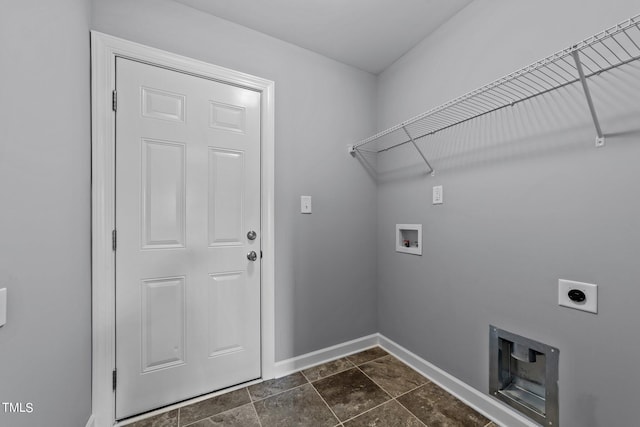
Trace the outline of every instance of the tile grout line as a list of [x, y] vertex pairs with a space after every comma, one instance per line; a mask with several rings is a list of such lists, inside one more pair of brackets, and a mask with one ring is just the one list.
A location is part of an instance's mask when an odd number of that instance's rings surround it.
[[348, 359], [350, 356], [346, 356], [347, 358], [347, 359], [357, 367], [361, 365], [362, 365], [378, 360], [388, 356], [393, 356], [385, 350], [385, 355], [360, 363], [360, 365], [358, 365], [354, 362]]
[[[344, 423], [348, 422], [358, 417], [376, 409], [396, 399], [379, 384], [366, 374], [360, 367], [361, 366], [380, 359], [381, 359], [391, 355], [386, 353], [386, 355], [367, 361], [359, 365], [356, 364], [347, 358], [347, 361], [352, 364], [352, 367], [336, 372], [316, 380], [316, 382], [322, 379], [330, 377], [354, 368], [361, 372], [364, 375], [383, 391], [383, 392], [387, 394], [390, 399], [383, 402], [378, 405], [345, 420], [341, 421], [339, 425], [344, 426]], [[309, 381], [316, 392], [334, 414], [334, 412], [315, 387], [313, 382]], [[421, 424], [427, 426], [413, 414], [401, 405], [403, 408]], [[309, 378], [301, 371], [300, 371], [307, 380]], [[423, 384], [411, 390], [412, 391], [423, 385]], [[336, 416], [339, 421], [340, 419]]]
[[393, 398], [390, 399], [377, 405], [376, 406], [371, 408], [356, 415], [351, 417], [344, 421], [344, 422], [348, 422], [358, 417], [374, 410], [394, 400]]
[[[320, 398], [322, 401], [330, 411], [338, 422], [337, 426], [343, 426], [342, 421], [335, 413], [331, 407], [322, 396], [313, 384], [314, 383], [309, 382], [309, 383], [312, 387], [312, 388]], [[308, 380], [308, 379], [304, 373], [302, 373], [304, 377]]]
[[[198, 422], [208, 419], [212, 417], [241, 407], [246, 405], [247, 403], [232, 407], [216, 413], [208, 415], [203, 418], [198, 419], [193, 421], [186, 425], [181, 425], [181, 410], [193, 405], [189, 405], [179, 408], [178, 417], [178, 427], [188, 427]], [[248, 403], [252, 403], [251, 396], [248, 391], [248, 387], [243, 387], [242, 389], [238, 389], [235, 391], [245, 390], [249, 399]], [[212, 397], [211, 399], [215, 399], [217, 397], [225, 395], [226, 393], [220, 395]], [[194, 403], [196, 404], [192, 404], [195, 405], [198, 403]]]
[[431, 383], [431, 381], [425, 377], [427, 381], [427, 382], [416, 387], [394, 398], [395, 401], [405, 410], [409, 413], [423, 425], [426, 427], [428, 427], [425, 422], [422, 421], [417, 415], [412, 412], [404, 405], [398, 400], [398, 398], [408, 394], [426, 385], [427, 384]]
[[[262, 401], [270, 398], [287, 392], [304, 386], [304, 385], [309, 384], [311, 384], [309, 383], [305, 376], [306, 383], [284, 390], [278, 392], [263, 398], [258, 399], [254, 400], [253, 399], [250, 394], [250, 401], [253, 403]], [[302, 373], [299, 371], [298, 371], [298, 372]]]
[[[396, 399], [381, 386], [365, 373], [361, 370], [359, 365], [348, 359], [348, 356], [345, 358], [352, 366], [326, 376], [321, 377], [313, 381], [311, 381], [303, 371], [304, 370], [295, 371], [300, 373], [307, 382], [305, 383], [260, 399], [254, 400], [249, 392], [250, 399], [257, 416], [257, 411], [255, 407], [255, 403], [274, 397], [286, 392], [302, 387], [307, 384], [311, 385], [313, 389], [334, 416], [338, 420], [338, 424], [335, 426], [344, 426], [344, 423], [358, 417], [391, 401]], [[316, 382], [347, 371], [355, 368], [364, 375], [383, 391], [390, 399], [370, 409], [343, 421], [338, 417], [330, 406], [315, 387], [314, 382]], [[360, 365], [363, 365], [378, 360], [391, 355], [388, 352], [387, 354], [365, 362]], [[425, 425], [416, 416], [401, 405], [406, 410], [422, 424]], [[405, 394], [422, 386], [422, 384], [406, 392]], [[317, 366], [321, 366], [324, 364], [318, 364]]]
[[257, 418], [259, 426], [262, 427], [263, 427], [262, 424], [260, 417], [257, 411], [257, 409], [254, 402], [250, 402], [251, 405], [254, 410], [254, 412]]
[[[415, 414], [410, 410], [401, 402], [397, 399], [420, 388], [430, 383], [436, 384], [429, 380], [425, 383], [394, 398], [403, 408], [411, 414], [417, 419], [424, 425], [428, 427], [425, 423], [420, 420], [416, 414]], [[495, 422], [491, 419], [487, 424], [482, 427], [491, 427], [491, 424]], [[464, 405], [468, 407], [464, 402], [460, 402]], [[456, 400], [455, 396], [453, 396]]]
[[[289, 375], [292, 375], [296, 373], [300, 373], [304, 378], [307, 382], [291, 388], [286, 390], [283, 390], [268, 396], [258, 399], [254, 400], [249, 391], [249, 398], [252, 403], [261, 401], [281, 394], [294, 389], [299, 388], [307, 384], [313, 385], [313, 383], [347, 371], [351, 369], [357, 368], [359, 367], [350, 361], [348, 362], [354, 365], [345, 369], [317, 379], [312, 381], [306, 376], [302, 370], [294, 372]], [[248, 392], [248, 387], [245, 387], [247, 390]], [[321, 364], [315, 366], [321, 366]]]
[[395, 397], [395, 399], [396, 399], [414, 391], [428, 384], [432, 383], [433, 382], [427, 379], [427, 382], [426, 382], [415, 387]]
[[[431, 381], [432, 380], [427, 379], [427, 382], [416, 387], [396, 397], [395, 399], [401, 406], [403, 408], [415, 417], [420, 422], [424, 425], [428, 427], [426, 423], [424, 422], [415, 414], [400, 401], [397, 399], [408, 394], [428, 384], [434, 384], [436, 387], [441, 388], [436, 384]], [[450, 395], [454, 398], [455, 400], [455, 396]], [[447, 392], [447, 394], [451, 394], [449, 393]], [[484, 426], [482, 427], [486, 427], [488, 426]], [[448, 397], [447, 400], [449, 400]], [[465, 406], [467, 406], [466, 403]], [[438, 402], [440, 401], [439, 399]]]
[[391, 399], [379, 405], [356, 416], [356, 417], [362, 415], [387, 403], [394, 401], [397, 403], [413, 417], [421, 424], [427, 427], [425, 423], [417, 417], [417, 415], [413, 413], [409, 410], [396, 399], [396, 398], [415, 390], [425, 384], [423, 384], [399, 396], [394, 397], [365, 373], [361, 369], [361, 372], [382, 390], [389, 395]]
[[213, 423], [212, 417], [230, 412], [243, 407], [249, 405], [254, 409], [254, 412], [256, 416], [260, 427], [262, 427], [262, 426], [261, 422], [254, 405], [253, 406], [253, 402], [250, 402], [234, 407], [221, 412], [216, 413], [206, 417], [205, 418], [194, 421], [193, 422], [183, 426], [178, 426], [181, 427], [190, 427], [195, 425], [205, 420], [209, 420]]
[[401, 407], [409, 413], [423, 425], [426, 427], [428, 427], [426, 423], [421, 420], [417, 415], [412, 412], [404, 405], [399, 401], [396, 399], [394, 399]]
[[[348, 359], [349, 356], [345, 356], [346, 360], [354, 366], [346, 369], [318, 379], [316, 381], [333, 376], [351, 369], [356, 369], [364, 375], [383, 391], [390, 399], [383, 402], [376, 406], [358, 414], [343, 421], [336, 415], [332, 409], [320, 394], [312, 382], [310, 383], [316, 392], [338, 420], [339, 420], [340, 424], [338, 425], [344, 426], [344, 423], [348, 422], [356, 418], [381, 406], [395, 399], [383, 388], [372, 379], [365, 373], [364, 373], [356, 363]], [[367, 361], [361, 364], [362, 365], [381, 359], [381, 358], [389, 356], [388, 352], [386, 355]], [[304, 373], [300, 371], [304, 377], [308, 379]], [[321, 364], [317, 366], [321, 366]]]
[[365, 362], [360, 365], [356, 365], [354, 362], [354, 367], [364, 375], [383, 391], [389, 398], [389, 399], [367, 410], [345, 420], [343, 422], [347, 422], [352, 420], [375, 409], [380, 407], [387, 403], [396, 399], [381, 386], [377, 383], [370, 377], [364, 372], [360, 368], [360, 366], [369, 363], [387, 356], [387, 355]]
[[426, 382], [415, 387], [395, 397], [393, 396], [372, 378], [363, 371], [363, 370], [359, 367], [374, 361], [382, 358], [378, 358], [373, 360], [369, 362], [366, 362], [359, 366], [357, 366], [358, 370], [361, 372], [382, 390], [390, 396], [392, 399], [386, 402], [360, 414], [358, 416], [370, 411], [382, 405], [391, 401], [395, 401], [421, 424], [426, 427], [426, 424], [419, 419], [416, 414], [412, 412], [396, 399], [409, 393], [425, 385], [431, 381], [423, 376], [421, 375], [428, 382]]
[[[407, 411], [416, 418], [419, 422], [427, 427], [426, 423], [422, 422], [417, 416], [407, 408], [397, 399], [422, 387], [430, 383], [434, 384], [436, 387], [441, 388], [441, 387], [428, 378], [423, 375], [415, 369], [396, 357], [392, 354], [387, 352], [389, 356], [398, 360], [398, 361], [412, 370], [422, 377], [426, 379], [426, 382], [393, 398], [399, 404]], [[492, 427], [491, 424], [494, 423], [498, 427], [499, 427], [494, 421], [490, 419], [490, 421], [482, 427]], [[383, 357], [364, 363], [357, 367], [364, 373], [362, 374], [368, 375], [361, 370], [360, 367], [361, 366], [382, 358]], [[377, 383], [373, 379], [369, 377], [374, 383], [384, 390], [384, 388]], [[466, 403], [462, 402], [465, 406], [470, 407]], [[452, 396], [457, 399], [453, 394]], [[451, 394], [448, 391], [447, 394]]]
[[262, 426], [261, 420], [256, 408], [253, 400], [249, 391], [248, 387], [245, 387], [245, 389], [249, 398], [249, 403], [253, 409], [255, 414], [258, 421], [259, 427], [263, 427]]
[[302, 370], [297, 372], [301, 372], [300, 373], [308, 383], [312, 383], [311, 382], [307, 376], [306, 376]]
[[[310, 383], [318, 381], [346, 371], [358, 366], [354, 364], [354, 363], [347, 359], [347, 362], [351, 364], [351, 366], [346, 368], [318, 378], [312, 381], [306, 376], [302, 370], [297, 372], [302, 373], [309, 382]], [[311, 369], [315, 367], [324, 365], [326, 363], [322, 363], [317, 365], [316, 365], [309, 368], [305, 368], [305, 370]], [[331, 363], [332, 362], [327, 362], [327, 363]], [[338, 360], [340, 359], [335, 359]]]
[[368, 375], [361, 369], [360, 370], [360, 366], [355, 367], [366, 377], [370, 380], [384, 392], [392, 399], [396, 399], [393, 396], [372, 378]]
[[195, 421], [189, 424], [184, 426], [179, 426], [182, 427], [188, 427], [193, 426], [198, 423], [205, 420], [209, 419], [211, 417], [208, 417], [204, 418], [200, 420]]

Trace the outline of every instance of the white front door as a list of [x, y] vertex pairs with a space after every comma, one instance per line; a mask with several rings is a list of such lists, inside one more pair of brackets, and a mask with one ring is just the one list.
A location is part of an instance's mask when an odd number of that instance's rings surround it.
[[[260, 377], [260, 93], [250, 90], [118, 57], [116, 61], [117, 110], [116, 115], [116, 367], [117, 371], [116, 418], [120, 419], [166, 405]], [[247, 256], [255, 251], [255, 261]]]

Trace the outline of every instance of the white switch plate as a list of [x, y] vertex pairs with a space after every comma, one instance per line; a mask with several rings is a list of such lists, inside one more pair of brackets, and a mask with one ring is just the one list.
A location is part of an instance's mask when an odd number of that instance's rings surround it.
[[[597, 314], [597, 285], [593, 284], [560, 279], [558, 282], [558, 303], [559, 305], [575, 309], [589, 312]], [[568, 295], [569, 291], [575, 289], [582, 291], [587, 298], [581, 302], [576, 302], [571, 300]]]
[[311, 214], [312, 212], [312, 197], [310, 196], [301, 196], [301, 210], [300, 212], [304, 214]]
[[443, 202], [443, 188], [440, 184], [440, 186], [435, 186], [433, 187], [432, 198], [432, 204], [442, 204]]
[[4, 326], [6, 323], [6, 318], [7, 296], [7, 290], [7, 288], [0, 289], [0, 327]]

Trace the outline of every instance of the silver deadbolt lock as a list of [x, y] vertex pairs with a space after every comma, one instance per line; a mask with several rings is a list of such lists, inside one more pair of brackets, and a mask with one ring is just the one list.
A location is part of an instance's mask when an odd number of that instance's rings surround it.
[[251, 261], [256, 261], [257, 257], [257, 253], [254, 251], [252, 251], [247, 254], [247, 259]]
[[247, 233], [247, 238], [250, 240], [255, 240], [257, 236], [256, 232], [252, 230]]

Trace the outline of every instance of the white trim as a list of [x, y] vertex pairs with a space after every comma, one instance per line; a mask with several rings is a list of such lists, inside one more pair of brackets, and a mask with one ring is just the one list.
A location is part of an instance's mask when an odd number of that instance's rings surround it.
[[111, 108], [111, 94], [115, 87], [115, 57], [124, 57], [252, 89], [261, 92], [261, 147], [262, 251], [262, 296], [261, 303], [262, 353], [262, 378], [274, 378], [275, 351], [274, 238], [274, 148], [275, 144], [274, 125], [274, 82], [135, 43], [97, 32], [91, 31], [92, 145], [92, 407], [93, 415], [90, 419], [95, 427], [113, 426], [115, 419], [115, 396], [111, 389], [111, 373], [115, 365], [115, 335], [114, 254], [111, 248], [111, 233], [114, 227], [114, 163], [115, 118]]
[[477, 390], [450, 374], [425, 360], [391, 340], [378, 333], [379, 339], [379, 345], [391, 354], [420, 373], [427, 378], [488, 418], [501, 425], [512, 427], [540, 427], [538, 424], [512, 410], [497, 400]]
[[85, 427], [94, 427], [95, 425], [95, 418], [93, 414], [89, 417], [89, 418], [87, 422]]
[[377, 346], [379, 341], [377, 333], [367, 336], [346, 342], [282, 361], [276, 362], [275, 367], [275, 377], [277, 378], [317, 365], [324, 363]]

